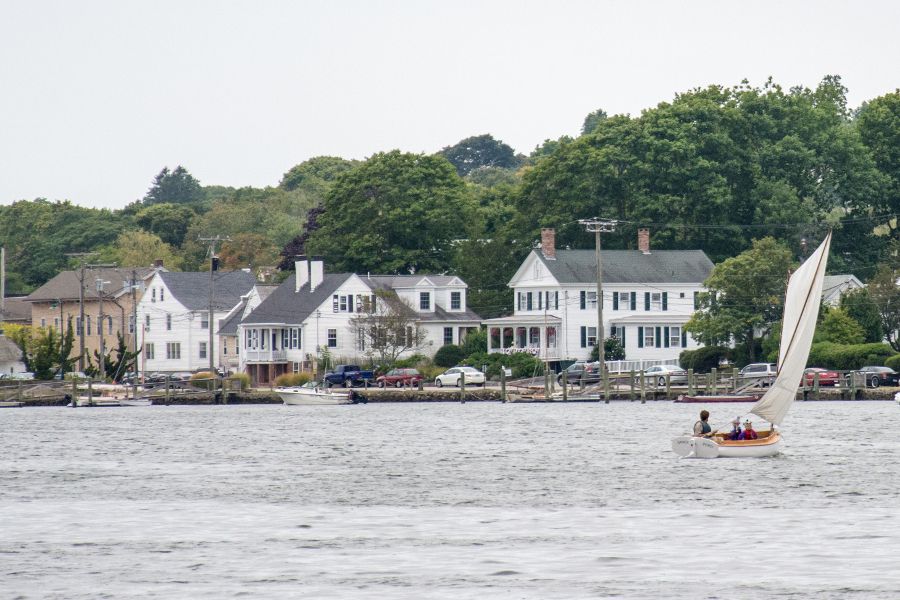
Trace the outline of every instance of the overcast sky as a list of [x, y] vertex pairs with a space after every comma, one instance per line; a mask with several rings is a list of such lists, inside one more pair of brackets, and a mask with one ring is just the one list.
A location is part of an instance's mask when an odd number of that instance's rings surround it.
[[274, 186], [291, 166], [318, 155], [361, 159], [381, 150], [433, 152], [469, 136], [488, 132], [526, 155], [545, 139], [577, 134], [585, 115], [595, 109], [634, 115], [691, 88], [713, 84], [763, 83], [770, 75], [783, 86], [815, 86], [825, 74], [841, 74], [852, 106], [900, 88], [900, 2], [892, 1], [546, 1], [252, 1], [2, 0], [0, 16], [0, 204], [42, 197], [96, 207], [120, 208], [144, 195], [162, 166], [184, 165], [203, 185]]

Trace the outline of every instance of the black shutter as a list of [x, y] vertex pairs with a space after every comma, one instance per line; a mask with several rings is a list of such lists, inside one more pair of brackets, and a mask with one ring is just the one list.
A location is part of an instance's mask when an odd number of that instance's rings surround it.
[[613, 301], [613, 310], [619, 310], [619, 301], [618, 292], [614, 292], [612, 293]]
[[638, 347], [643, 349], [644, 345], [644, 329], [641, 325], [638, 328]]
[[530, 311], [533, 309], [533, 293], [531, 292], [527, 292], [526, 297], [526, 302], [527, 310]]
[[685, 332], [683, 328], [682, 330], [681, 337], [681, 344], [682, 348], [686, 348], [686, 330]]
[[670, 348], [670, 328], [668, 327], [664, 327], [664, 347], [668, 348], [669, 346]]
[[581, 341], [580, 346], [583, 348], [587, 347], [587, 335], [586, 328], [587, 327], [583, 326], [580, 329], [580, 337], [581, 335], [580, 343]]
[[586, 291], [581, 291], [580, 294], [580, 309], [584, 310], [585, 308], [586, 310]]
[[348, 300], [348, 312], [353, 313], [354, 311], [354, 299], [352, 295], [348, 295], [347, 302]]
[[625, 326], [621, 326], [619, 329], [620, 333], [620, 341], [623, 349], [625, 348], [626, 340], [626, 330]]
[[661, 346], [661, 327], [657, 326], [655, 329], [655, 347], [660, 348]]
[[636, 309], [636, 292], [631, 292], [630, 295], [630, 305], [631, 303], [630, 309], [633, 311], [637, 310]]
[[555, 309], [559, 310], [559, 304], [558, 299], [559, 301], [559, 295], [558, 291], [555, 291], [554, 293], [555, 299], [554, 301]]
[[649, 312], [650, 308], [650, 292], [645, 292], [644, 297], [644, 310]]
[[667, 312], [668, 308], [668, 301], [667, 296], [668, 296], [667, 292], [663, 292], [662, 295], [662, 310]]

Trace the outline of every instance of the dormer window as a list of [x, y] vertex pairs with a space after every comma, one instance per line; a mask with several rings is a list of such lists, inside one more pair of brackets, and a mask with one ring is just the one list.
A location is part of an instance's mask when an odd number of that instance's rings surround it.
[[461, 292], [457, 291], [453, 291], [450, 295], [450, 308], [453, 310], [461, 310]]
[[427, 311], [431, 309], [430, 292], [420, 292], [420, 310], [424, 310]]

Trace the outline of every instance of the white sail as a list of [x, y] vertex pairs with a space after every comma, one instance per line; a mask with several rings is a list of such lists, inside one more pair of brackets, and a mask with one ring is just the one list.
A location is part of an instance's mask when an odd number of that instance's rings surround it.
[[760, 400], [751, 408], [750, 412], [776, 425], [780, 425], [794, 400], [807, 362], [818, 316], [831, 238], [830, 231], [817, 250], [790, 277], [786, 292], [777, 375], [773, 384]]

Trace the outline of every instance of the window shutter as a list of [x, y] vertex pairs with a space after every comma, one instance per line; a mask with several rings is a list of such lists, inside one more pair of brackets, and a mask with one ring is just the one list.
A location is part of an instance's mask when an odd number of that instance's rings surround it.
[[537, 294], [537, 298], [538, 302], [537, 306], [538, 310], [543, 310], [544, 306], [543, 305], [544, 295], [542, 291], [538, 291]]
[[613, 295], [613, 310], [619, 310], [619, 296], [618, 292], [613, 292], [612, 297]]
[[693, 309], [696, 310], [698, 305], [698, 300], [699, 292], [695, 291], [693, 293]]
[[650, 292], [645, 292], [644, 297], [644, 310], [649, 312], [650, 308]]
[[661, 327], [657, 326], [655, 329], [655, 346], [658, 348], [662, 347], [661, 346]]
[[669, 346], [670, 348], [670, 328], [668, 327], [664, 327], [664, 347], [668, 348]]
[[630, 308], [632, 311], [636, 310], [636, 292], [631, 292], [630, 295]]
[[610, 328], [610, 336], [608, 337], [616, 337], [617, 331], [617, 327], [614, 325], [613, 324]]
[[348, 295], [348, 312], [353, 313], [354, 311], [354, 299], [352, 295]]
[[583, 326], [580, 329], [580, 345], [583, 349], [587, 346], [587, 335], [586, 328], [587, 327]]
[[643, 349], [644, 345], [644, 329], [641, 325], [638, 328], [638, 347]]
[[555, 293], [554, 291], [555, 299], [554, 301], [555, 309], [559, 309], [559, 293], [557, 290]]
[[626, 327], [622, 325], [619, 329], [620, 333], [620, 341], [623, 349], [625, 348], [626, 342]]
[[662, 296], [662, 310], [667, 312], [668, 308], [668, 303], [667, 299], [668, 293], [663, 291]]
[[517, 295], [517, 310], [521, 311], [522, 309], [522, 292], [518, 292]]
[[585, 308], [586, 310], [586, 291], [581, 291], [580, 294], [580, 309], [584, 310]]
[[681, 337], [681, 344], [682, 348], [686, 348], [686, 333], [683, 328], [682, 330]]
[[528, 311], [531, 311], [533, 308], [533, 292], [527, 292], [526, 295], [526, 306]]

